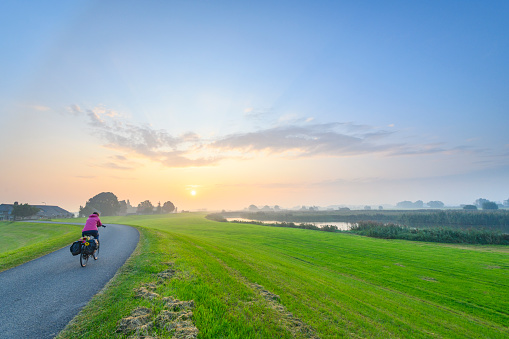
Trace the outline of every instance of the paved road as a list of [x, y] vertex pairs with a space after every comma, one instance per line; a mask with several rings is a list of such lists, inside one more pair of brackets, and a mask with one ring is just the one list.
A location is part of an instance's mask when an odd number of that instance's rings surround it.
[[[69, 246], [22, 265], [0, 273], [0, 338], [7, 339], [54, 338], [88, 302], [110, 280], [131, 254], [139, 241], [139, 234], [136, 229], [128, 226], [107, 224], [107, 228], [100, 228], [100, 236], [101, 246], [99, 260], [95, 261], [91, 258], [84, 269], [79, 265], [79, 256], [71, 256]], [[78, 233], [76, 239], [82, 234]]]

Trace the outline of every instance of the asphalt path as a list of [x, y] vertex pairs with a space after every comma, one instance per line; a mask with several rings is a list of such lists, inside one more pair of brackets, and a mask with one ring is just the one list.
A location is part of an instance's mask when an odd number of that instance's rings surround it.
[[[100, 228], [100, 253], [97, 261], [90, 258], [86, 267], [80, 267], [79, 256], [72, 256], [69, 250], [69, 246], [24, 264], [0, 273], [0, 338], [4, 339], [35, 338], [54, 338], [67, 324], [89, 301], [94, 295], [102, 289], [129, 257], [137, 245], [139, 238], [139, 231], [131, 226], [108, 224], [106, 228]], [[76, 240], [82, 235], [78, 231]]]

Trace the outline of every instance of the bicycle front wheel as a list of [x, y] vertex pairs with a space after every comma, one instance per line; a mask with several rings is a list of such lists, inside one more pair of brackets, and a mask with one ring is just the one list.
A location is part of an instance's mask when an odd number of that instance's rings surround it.
[[95, 251], [93, 256], [95, 261], [96, 260], [97, 260], [99, 254], [100, 244], [99, 240], [97, 238], [97, 247], [96, 251]]

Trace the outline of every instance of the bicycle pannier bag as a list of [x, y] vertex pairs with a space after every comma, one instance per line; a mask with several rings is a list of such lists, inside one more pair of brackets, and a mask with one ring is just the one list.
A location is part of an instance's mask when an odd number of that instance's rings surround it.
[[92, 239], [87, 241], [88, 243], [89, 244], [84, 247], [84, 253], [87, 254], [91, 255], [96, 250], [97, 246], [97, 241], [96, 239]]
[[75, 241], [70, 247], [70, 252], [71, 252], [73, 256], [79, 255], [81, 252], [81, 241]]

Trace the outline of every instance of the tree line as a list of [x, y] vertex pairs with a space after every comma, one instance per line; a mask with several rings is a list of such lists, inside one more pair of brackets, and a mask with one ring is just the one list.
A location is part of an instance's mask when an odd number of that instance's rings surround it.
[[[89, 199], [85, 204], [85, 206], [80, 206], [79, 215], [81, 217], [86, 217], [94, 212], [98, 212], [103, 216], [113, 216], [129, 214], [131, 210], [135, 209], [131, 206], [129, 200], [123, 200], [119, 201], [116, 195], [111, 192], [102, 192]], [[149, 200], [145, 200], [137, 205], [135, 214], [162, 214], [176, 212], [177, 208], [170, 200], [161, 205], [160, 201], [155, 207]]]

